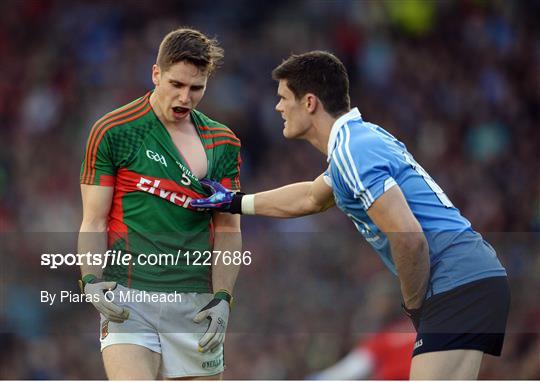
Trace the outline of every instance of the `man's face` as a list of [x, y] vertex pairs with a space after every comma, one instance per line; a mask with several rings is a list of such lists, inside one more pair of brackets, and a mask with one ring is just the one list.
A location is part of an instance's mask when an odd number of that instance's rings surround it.
[[285, 120], [283, 134], [287, 139], [301, 138], [309, 128], [310, 124], [309, 119], [309, 114], [303, 104], [302, 100], [297, 100], [293, 92], [288, 88], [286, 80], [280, 80], [279, 83], [277, 92], [280, 99], [274, 110], [279, 112], [284, 120]]
[[157, 65], [153, 65], [152, 78], [155, 85], [155, 91], [157, 106], [160, 110], [165, 122], [172, 123], [176, 123], [189, 118], [190, 111], [198, 105], [205, 92], [208, 75], [200, 70], [194, 65], [190, 63], [182, 61], [171, 66], [167, 71], [162, 71]]

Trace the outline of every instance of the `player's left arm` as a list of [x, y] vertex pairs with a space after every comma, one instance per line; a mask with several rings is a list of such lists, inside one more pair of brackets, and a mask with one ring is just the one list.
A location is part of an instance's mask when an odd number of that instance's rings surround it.
[[[242, 244], [240, 221], [240, 216], [223, 213], [215, 211], [212, 218], [214, 229], [214, 245], [212, 255], [212, 281], [214, 297], [207, 305], [202, 308], [195, 318], [195, 322], [203, 322], [206, 318], [210, 321], [206, 332], [199, 341], [199, 352], [217, 351], [224, 342], [232, 300], [233, 291], [239, 271], [241, 262], [234, 262], [235, 255], [241, 256]], [[222, 168], [221, 181], [234, 189], [240, 189], [239, 177], [241, 160], [238, 148], [231, 146], [222, 157]]]
[[240, 264], [235, 265], [233, 260], [235, 253], [240, 254], [242, 249], [242, 241], [240, 227], [240, 216], [216, 212], [213, 214], [213, 220], [215, 232], [214, 245], [212, 260], [212, 281], [214, 294], [214, 298], [205, 306], [200, 311], [193, 320], [199, 324], [208, 318], [210, 322], [206, 331], [199, 341], [199, 352], [216, 351], [224, 341], [231, 306], [234, 287], [240, 268]]
[[[224, 253], [232, 257], [235, 252], [239, 253], [242, 249], [242, 242], [240, 224], [240, 217], [216, 211], [213, 214], [214, 236], [214, 253], [215, 258], [212, 262], [212, 281], [214, 292], [225, 291], [232, 296], [234, 287], [240, 266], [228, 262], [229, 258], [223, 259]], [[242, 161], [240, 155], [240, 148], [236, 146], [227, 145], [227, 149], [221, 158], [221, 167], [222, 171], [220, 181], [235, 190], [240, 190], [240, 168]], [[221, 253], [220, 259], [217, 255]]]
[[424, 300], [430, 276], [430, 264], [428, 244], [420, 224], [410, 209], [406, 200], [399, 186], [394, 185], [373, 202], [367, 211], [368, 215], [379, 229], [387, 235], [390, 244], [392, 256], [399, 276], [404, 303], [407, 309], [416, 309], [420, 308]]
[[234, 252], [238, 253], [242, 251], [242, 241], [240, 223], [240, 216], [217, 212], [214, 212], [213, 216], [214, 230], [215, 235], [214, 242], [214, 251], [216, 254], [221, 253], [220, 258], [212, 262], [212, 280], [214, 292], [221, 290], [226, 290], [232, 295], [234, 287], [240, 267], [240, 265], [229, 264], [225, 265], [223, 259], [223, 254], [226, 253], [232, 257]]

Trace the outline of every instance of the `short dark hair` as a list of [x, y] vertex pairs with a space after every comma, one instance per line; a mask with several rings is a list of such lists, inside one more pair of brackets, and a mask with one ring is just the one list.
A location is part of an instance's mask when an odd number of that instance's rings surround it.
[[185, 61], [194, 65], [205, 73], [210, 74], [218, 65], [223, 56], [223, 50], [218, 44], [217, 40], [211, 39], [199, 31], [189, 28], [179, 28], [167, 34], [164, 38], [160, 45], [157, 58], [157, 64], [163, 71], [167, 71], [171, 66], [179, 62]]
[[273, 80], [286, 80], [288, 86], [294, 94], [296, 99], [301, 99], [306, 93], [312, 93], [320, 99], [325, 110], [331, 115], [335, 117], [350, 110], [349, 83], [347, 72], [344, 65], [337, 57], [330, 53], [325, 51], [312, 51], [307, 53], [296, 55], [292, 55], [273, 70], [272, 74]]

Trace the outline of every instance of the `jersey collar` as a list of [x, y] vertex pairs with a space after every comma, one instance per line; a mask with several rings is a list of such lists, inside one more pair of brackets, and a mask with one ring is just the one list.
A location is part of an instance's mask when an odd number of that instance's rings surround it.
[[355, 120], [361, 119], [361, 115], [358, 108], [353, 108], [348, 112], [337, 119], [332, 126], [329, 138], [328, 145], [327, 156], [328, 154], [327, 161], [329, 162], [333, 151], [335, 147], [338, 133], [341, 127], [350, 121]]

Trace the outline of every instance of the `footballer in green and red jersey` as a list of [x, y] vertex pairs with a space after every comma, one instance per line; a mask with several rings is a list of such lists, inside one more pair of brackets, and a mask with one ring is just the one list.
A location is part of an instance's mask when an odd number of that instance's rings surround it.
[[[108, 186], [114, 186], [113, 200], [108, 220], [108, 247], [132, 255], [134, 259], [129, 266], [109, 265], [104, 269], [104, 278], [134, 289], [164, 292], [185, 292], [212, 293], [210, 266], [192, 265], [194, 261], [187, 262], [187, 254], [194, 258], [193, 251], [211, 251], [213, 246], [212, 213], [195, 210], [189, 206], [189, 200], [203, 196], [205, 191], [174, 144], [167, 130], [154, 113], [149, 101], [151, 92], [144, 96], [106, 115], [95, 123], [89, 137], [80, 177], [81, 184]], [[208, 163], [207, 177], [220, 180], [223, 185], [236, 190], [240, 189], [240, 141], [230, 129], [193, 109], [190, 116], [204, 147]], [[140, 254], [172, 254], [176, 264], [146, 265], [138, 264], [136, 257]]]

